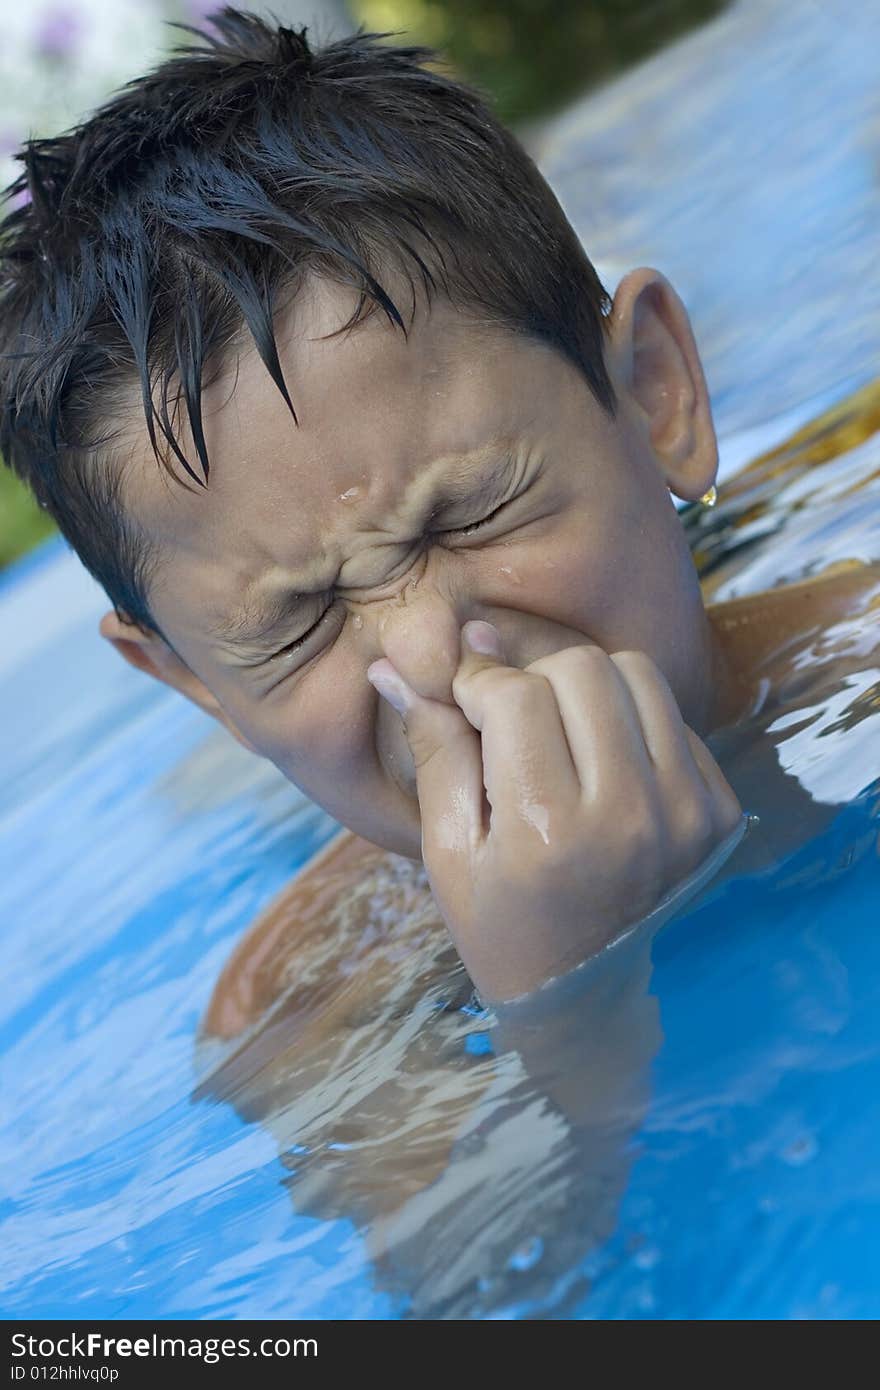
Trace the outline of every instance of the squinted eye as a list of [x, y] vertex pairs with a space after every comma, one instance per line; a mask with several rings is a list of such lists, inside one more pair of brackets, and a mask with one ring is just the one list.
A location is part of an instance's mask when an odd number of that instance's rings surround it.
[[435, 534], [450, 535], [468, 535], [489, 523], [509, 504], [506, 500], [485, 517], [464, 527], [450, 528], [440, 530]]
[[331, 603], [322, 613], [316, 621], [308, 630], [281, 649], [276, 652], [268, 660], [273, 661], [283, 656], [294, 654], [306, 645], [311, 638], [316, 635], [335, 606]]

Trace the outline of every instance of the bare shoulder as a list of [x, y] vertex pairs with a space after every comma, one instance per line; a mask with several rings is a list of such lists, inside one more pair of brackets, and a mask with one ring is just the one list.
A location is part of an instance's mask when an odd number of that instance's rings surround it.
[[761, 832], [750, 837], [737, 856], [738, 871], [749, 872], [774, 866], [786, 855], [824, 832], [844, 801], [839, 742], [827, 735], [831, 728], [848, 729], [873, 712], [873, 701], [865, 698], [866, 682], [872, 686], [880, 659], [880, 564], [840, 567], [800, 581], [714, 605], [713, 620], [720, 624], [740, 625], [754, 633], [752, 655], [766, 689], [764, 702], [755, 718], [719, 732], [713, 739], [713, 750], [744, 807], [761, 815]]
[[374, 937], [420, 908], [422, 918], [431, 898], [422, 866], [389, 853], [346, 830], [341, 833], [299, 871], [255, 920], [232, 953], [218, 979], [201, 1024], [201, 1035], [225, 1040], [237, 1036], [266, 1013], [295, 978], [320, 994], [329, 981], [352, 968], [371, 928]]
[[836, 675], [873, 665], [880, 650], [880, 564], [855, 564], [823, 572], [818, 576], [785, 587], [792, 591], [789, 600], [792, 605], [804, 609], [804, 617], [814, 629], [813, 657], [817, 667], [832, 668]]
[[[876, 632], [880, 626], [880, 562], [868, 564], [855, 563], [832, 567], [814, 578], [803, 581], [803, 585], [812, 587], [821, 612], [832, 622], [842, 618], [863, 618], [866, 625]], [[799, 584], [788, 587], [798, 589], [803, 586]]]
[[765, 590], [709, 604], [713, 622], [720, 631], [736, 629], [739, 648], [747, 665], [760, 669], [774, 682], [783, 680], [795, 657], [801, 665], [809, 651], [809, 665], [817, 679], [826, 680], [831, 666], [839, 673], [846, 669], [863, 669], [871, 663], [880, 645], [880, 564], [854, 563], [834, 566], [813, 576]]

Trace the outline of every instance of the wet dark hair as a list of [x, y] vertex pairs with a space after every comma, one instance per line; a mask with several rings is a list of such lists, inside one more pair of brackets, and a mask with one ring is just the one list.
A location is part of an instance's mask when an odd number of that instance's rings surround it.
[[[431, 49], [386, 45], [388, 35], [359, 32], [312, 51], [305, 34], [228, 6], [208, 17], [215, 34], [178, 24], [201, 42], [180, 45], [153, 71], [127, 84], [78, 126], [57, 137], [28, 140], [16, 156], [25, 166], [4, 194], [18, 203], [0, 223], [0, 453], [50, 514], [121, 616], [159, 633], [147, 599], [160, 552], [124, 505], [120, 416], [137, 380], [155, 458], [184, 486], [207, 486], [210, 468], [202, 427], [201, 392], [209, 370], [247, 330], [296, 421], [295, 409], [280, 366], [272, 322], [279, 298], [312, 272], [355, 286], [360, 300], [344, 331], [378, 310], [406, 334], [404, 313], [388, 292], [389, 271], [416, 295], [441, 296], [481, 317], [549, 344], [576, 365], [601, 407], [613, 415], [616, 403], [602, 354], [609, 299], [553, 193], [513, 135], [498, 122], [479, 93], [441, 74]], [[201, 476], [176, 439], [174, 419], [183, 399]]]

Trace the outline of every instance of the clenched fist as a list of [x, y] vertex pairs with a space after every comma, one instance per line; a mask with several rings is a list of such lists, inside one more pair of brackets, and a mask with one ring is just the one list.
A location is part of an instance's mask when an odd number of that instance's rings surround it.
[[592, 643], [567, 648], [521, 669], [506, 665], [496, 628], [482, 621], [463, 626], [460, 664], [452, 686], [454, 704], [423, 698], [408, 687], [386, 658], [371, 664], [369, 680], [402, 715], [415, 764], [422, 831], [422, 856], [436, 902], [474, 983], [487, 1001], [502, 1002], [528, 992], [593, 955], [650, 912], [669, 889], [695, 870], [736, 826], [742, 814], [738, 800], [703, 741], [685, 724], [668, 683], [649, 656], [637, 651], [609, 654]]

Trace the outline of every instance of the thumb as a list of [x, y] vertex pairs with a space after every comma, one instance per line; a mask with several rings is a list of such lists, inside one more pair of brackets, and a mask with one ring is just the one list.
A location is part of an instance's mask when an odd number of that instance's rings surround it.
[[423, 861], [429, 869], [446, 851], [466, 851], [483, 837], [484, 793], [480, 736], [467, 720], [458, 706], [421, 696], [410, 687], [386, 657], [371, 663], [366, 676], [377, 691], [401, 716], [406, 737], [413, 757], [421, 819]]

